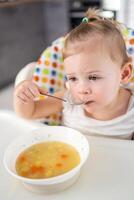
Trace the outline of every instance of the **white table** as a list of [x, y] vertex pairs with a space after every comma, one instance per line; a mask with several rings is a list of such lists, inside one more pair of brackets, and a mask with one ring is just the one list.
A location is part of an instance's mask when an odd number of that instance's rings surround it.
[[21, 119], [11, 112], [5, 111], [0, 111], [0, 132], [1, 136], [0, 143], [0, 199], [3, 200], [53, 200], [111, 200], [134, 200], [134, 141], [127, 141], [121, 140], [109, 139], [90, 137], [88, 138], [90, 142], [91, 146], [91, 154], [83, 169], [79, 178], [77, 182], [73, 186], [62, 192], [49, 195], [41, 195], [27, 191], [24, 187], [21, 182], [10, 176], [5, 169], [3, 165], [3, 155], [4, 151], [11, 141], [15, 138], [21, 134], [28, 134], [29, 131], [41, 126], [40, 124], [34, 124]]

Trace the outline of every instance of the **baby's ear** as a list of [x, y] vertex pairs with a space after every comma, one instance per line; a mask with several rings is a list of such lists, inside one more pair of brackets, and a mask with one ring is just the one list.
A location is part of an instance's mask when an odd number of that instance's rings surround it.
[[129, 81], [132, 75], [132, 63], [128, 62], [122, 67], [121, 72], [121, 83], [123, 84], [127, 84]]

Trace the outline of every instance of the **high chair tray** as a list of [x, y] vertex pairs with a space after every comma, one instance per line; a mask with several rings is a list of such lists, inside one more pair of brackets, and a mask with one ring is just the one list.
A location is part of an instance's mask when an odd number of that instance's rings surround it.
[[89, 142], [91, 146], [91, 153], [88, 160], [82, 170], [80, 176], [78, 180], [74, 185], [67, 189], [61, 192], [53, 194], [45, 195], [41, 195], [34, 193], [30, 192], [24, 188], [21, 182], [10, 176], [5, 169], [3, 165], [3, 156], [4, 152], [11, 141], [18, 136], [36, 128], [44, 125], [37, 122], [35, 123], [23, 120], [17, 117], [14, 113], [8, 111], [0, 111], [0, 131], [1, 135], [0, 144], [0, 193], [0, 199], [5, 200], [26, 200], [24, 199], [31, 200], [76, 200], [130, 200], [134, 200], [134, 141], [121, 140], [101, 138], [95, 137], [88, 137]]

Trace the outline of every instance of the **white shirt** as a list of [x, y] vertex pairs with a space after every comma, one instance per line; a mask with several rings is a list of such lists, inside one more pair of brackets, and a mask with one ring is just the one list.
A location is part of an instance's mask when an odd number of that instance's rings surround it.
[[89, 135], [94, 135], [99, 136], [116, 138], [125, 139], [131, 139], [134, 132], [134, 95], [132, 95], [129, 104], [128, 109], [126, 113], [118, 117], [111, 120], [103, 121], [94, 119], [86, 116], [83, 109], [81, 105], [69, 105], [68, 103], [64, 103], [63, 116], [63, 123], [64, 125], [78, 130], [84, 134]]

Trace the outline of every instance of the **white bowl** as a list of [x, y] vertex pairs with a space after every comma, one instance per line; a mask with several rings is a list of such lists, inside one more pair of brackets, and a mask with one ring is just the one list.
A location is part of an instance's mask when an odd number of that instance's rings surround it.
[[[87, 159], [89, 154], [89, 144], [85, 136], [83, 135], [79, 132], [73, 129], [61, 126], [45, 126], [45, 127], [37, 129], [33, 131], [26, 135], [26, 134], [21, 136], [11, 143], [7, 149], [4, 155], [4, 165], [8, 172], [13, 176], [18, 179], [22, 181], [27, 188], [32, 191], [42, 193], [50, 193], [60, 191], [72, 185], [77, 179], [79, 175], [79, 173], [83, 165]], [[15, 166], [16, 160], [19, 154], [25, 149], [34, 144], [39, 143], [44, 141], [59, 141], [67, 143], [75, 147], [78, 152], [79, 152], [80, 156], [80, 163], [74, 168], [65, 174], [54, 177], [43, 179], [32, 179], [23, 177], [18, 175], [16, 171]]]

